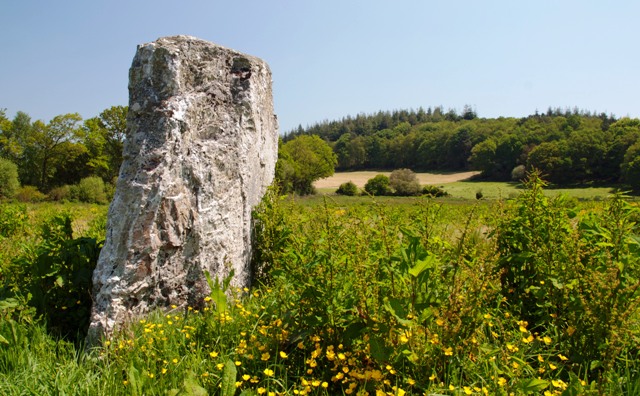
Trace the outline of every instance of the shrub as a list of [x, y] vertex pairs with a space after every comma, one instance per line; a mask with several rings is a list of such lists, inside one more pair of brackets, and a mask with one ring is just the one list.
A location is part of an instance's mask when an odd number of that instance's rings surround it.
[[41, 193], [35, 186], [22, 186], [18, 191], [14, 197], [21, 202], [42, 202], [46, 198], [45, 194]]
[[449, 196], [449, 194], [441, 188], [436, 186], [430, 185], [425, 185], [422, 190], [422, 194], [425, 195], [432, 197], [444, 197]]
[[358, 188], [353, 182], [349, 181], [340, 185], [338, 189], [336, 190], [336, 194], [350, 196], [354, 196], [358, 194]]
[[367, 193], [376, 196], [391, 195], [391, 190], [389, 186], [390, 182], [389, 178], [385, 175], [379, 174], [373, 178], [368, 180], [364, 188]]
[[105, 185], [102, 178], [93, 176], [95, 177], [88, 177], [81, 180], [77, 186], [77, 199], [82, 202], [103, 204], [108, 202], [107, 196], [105, 190]]
[[27, 278], [27, 289], [32, 296], [29, 302], [45, 320], [48, 330], [57, 335], [71, 338], [77, 341], [83, 339], [88, 328], [92, 301], [91, 293], [92, 287], [92, 277], [102, 245], [92, 238], [72, 239], [72, 220], [68, 213], [54, 215], [42, 225], [42, 241], [35, 251], [35, 259], [28, 255], [17, 260], [30, 269]]
[[17, 166], [12, 162], [6, 159], [0, 158], [0, 197], [8, 198], [12, 198], [16, 193], [20, 186], [19, 184]]
[[409, 169], [397, 169], [392, 172], [389, 179], [390, 185], [395, 191], [396, 195], [405, 196], [409, 196], [418, 195], [420, 192], [420, 186], [419, 182], [415, 173]]
[[52, 201], [56, 201], [71, 200], [72, 196], [71, 186], [67, 185], [62, 185], [64, 186], [57, 187], [51, 190], [47, 195], [48, 199]]
[[25, 227], [28, 221], [28, 217], [26, 207], [24, 204], [6, 204], [4, 205], [0, 205], [0, 236], [4, 237], [8, 237], [22, 231]]
[[512, 170], [511, 175], [511, 179], [514, 181], [518, 181], [523, 180], [526, 176], [526, 169], [524, 165], [518, 165]]

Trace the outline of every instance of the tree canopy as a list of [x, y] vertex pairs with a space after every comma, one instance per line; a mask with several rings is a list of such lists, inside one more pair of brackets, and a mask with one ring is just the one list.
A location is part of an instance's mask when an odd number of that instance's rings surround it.
[[522, 118], [480, 118], [471, 106], [466, 106], [460, 115], [454, 110], [445, 111], [442, 107], [413, 110], [404, 110], [346, 117], [337, 121], [325, 121], [306, 128], [300, 127], [283, 135], [285, 142], [300, 136], [312, 134], [320, 137], [331, 146], [338, 160], [337, 169], [342, 171], [353, 170], [391, 170], [403, 168], [429, 172], [479, 170], [483, 178], [493, 180], [510, 180], [516, 168], [518, 174], [538, 168], [549, 182], [560, 184], [592, 182], [630, 183], [635, 152], [626, 153], [638, 141], [640, 134], [640, 120], [625, 118], [617, 119], [613, 115], [599, 114], [577, 109], [548, 109], [546, 113], [538, 113]]
[[337, 162], [337, 158], [329, 145], [319, 137], [315, 135], [301, 135], [285, 143], [280, 145], [278, 165], [276, 171], [276, 176], [285, 192], [294, 192], [302, 195], [311, 194], [313, 191], [313, 182], [319, 179], [333, 175]]

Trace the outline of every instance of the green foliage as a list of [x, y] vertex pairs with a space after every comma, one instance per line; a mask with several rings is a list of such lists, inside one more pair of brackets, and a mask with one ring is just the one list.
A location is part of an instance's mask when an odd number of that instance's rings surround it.
[[340, 185], [338, 189], [336, 190], [336, 194], [350, 196], [354, 196], [358, 195], [359, 190], [357, 186], [353, 182], [349, 181]]
[[624, 201], [621, 196], [615, 196], [606, 207], [604, 216], [592, 213], [578, 220], [575, 227], [576, 211], [572, 203], [562, 198], [549, 199], [542, 194], [543, 183], [537, 174], [532, 174], [526, 184], [528, 188], [516, 202], [509, 215], [505, 216], [496, 229], [497, 246], [500, 257], [495, 268], [501, 276], [502, 293], [513, 311], [533, 328], [542, 331], [556, 330], [571, 360], [584, 365], [591, 378], [601, 380], [604, 372], [613, 368], [618, 355], [623, 352], [628, 341], [639, 334], [640, 329], [636, 326], [640, 289], [640, 241], [637, 222], [640, 211]]
[[371, 195], [375, 196], [379, 196], [390, 195], [392, 191], [390, 187], [390, 181], [388, 176], [380, 174], [367, 181], [364, 187], [365, 192]]
[[523, 165], [519, 165], [514, 168], [513, 169], [511, 173], [511, 180], [516, 181], [520, 181], [526, 178], [526, 167]]
[[88, 328], [92, 301], [91, 296], [92, 276], [102, 244], [91, 238], [72, 239], [71, 218], [69, 214], [61, 214], [53, 217], [43, 224], [41, 237], [42, 241], [31, 255], [18, 259], [20, 264], [30, 269], [25, 275], [27, 288], [31, 296], [29, 303], [36, 309], [37, 314], [43, 317], [49, 330], [57, 335], [79, 340], [83, 338]]
[[16, 194], [15, 197], [18, 201], [23, 202], [31, 202], [29, 203], [41, 202], [45, 200], [46, 196], [37, 189], [37, 187], [33, 186], [26, 185], [21, 187]]
[[379, 112], [375, 114], [344, 118], [340, 121], [324, 122], [304, 129], [300, 127], [285, 137], [285, 141], [306, 134], [316, 134], [333, 145], [340, 170], [366, 170], [407, 168], [423, 171], [460, 171], [469, 169], [480, 170], [483, 178], [496, 181], [510, 181], [512, 169], [521, 165], [542, 170], [550, 182], [561, 184], [596, 182], [618, 183], [621, 176], [621, 169], [627, 149], [639, 140], [640, 126], [638, 119], [617, 119], [612, 116], [573, 109], [550, 109], [544, 114], [537, 113], [520, 119], [502, 117], [493, 119], [481, 118], [467, 105], [460, 116], [454, 111], [445, 112], [442, 108], [414, 111]]
[[17, 167], [14, 163], [4, 158], [0, 158], [0, 198], [12, 198], [16, 193], [20, 186], [18, 178], [18, 174]]
[[337, 159], [330, 146], [324, 141], [317, 136], [302, 135], [284, 144], [279, 147], [279, 158], [276, 167], [276, 178], [284, 192], [294, 192], [301, 195], [312, 194], [314, 191], [313, 186], [313, 182], [319, 179], [333, 175], [337, 163]]
[[[618, 195], [605, 203], [578, 203], [562, 198], [546, 198], [538, 175], [533, 175], [518, 198], [505, 202], [478, 201], [473, 203], [395, 198], [393, 206], [340, 197], [311, 200], [280, 196], [272, 190], [255, 212], [256, 257], [252, 289], [232, 287], [231, 278], [210, 281], [211, 293], [191, 307], [170, 307], [124, 326], [100, 347], [82, 354], [73, 344], [50, 336], [45, 326], [31, 322], [22, 292], [0, 302], [0, 393], [69, 394], [277, 394], [337, 395], [344, 394], [542, 394], [636, 394], [640, 387], [640, 364], [638, 359], [640, 266], [639, 207]], [[67, 221], [53, 222], [50, 215], [44, 224], [56, 224], [44, 239], [68, 241]], [[521, 289], [519, 297], [510, 288]]]
[[419, 182], [415, 173], [409, 169], [397, 169], [392, 172], [389, 178], [389, 182], [390, 186], [394, 191], [396, 195], [403, 196], [410, 196], [419, 195], [420, 191], [420, 186]]
[[9, 237], [21, 233], [27, 225], [28, 220], [28, 216], [25, 204], [0, 204], [0, 237]]
[[621, 165], [622, 174], [622, 178], [624, 182], [631, 186], [634, 191], [640, 192], [640, 140], [627, 149], [624, 157], [624, 161]]
[[436, 198], [437, 197], [445, 197], [450, 195], [443, 189], [439, 187], [431, 185], [427, 185], [422, 188], [422, 195], [426, 195], [427, 196]]
[[96, 176], [82, 179], [77, 186], [74, 186], [72, 193], [73, 197], [82, 202], [103, 204], [108, 203], [108, 200], [105, 189], [105, 184], [101, 178]]
[[54, 188], [47, 194], [47, 198], [52, 201], [61, 201], [70, 200], [74, 199], [75, 191], [71, 191], [73, 190], [72, 186], [66, 185]]

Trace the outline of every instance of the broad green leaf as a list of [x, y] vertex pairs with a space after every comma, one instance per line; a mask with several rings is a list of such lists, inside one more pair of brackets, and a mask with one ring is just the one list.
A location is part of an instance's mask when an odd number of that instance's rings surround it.
[[430, 255], [425, 258], [425, 259], [417, 261], [415, 266], [409, 269], [409, 271], [408, 271], [410, 275], [416, 278], [425, 270], [429, 268], [433, 268], [434, 264], [435, 259], [436, 260], [435, 256], [431, 255]]
[[523, 393], [527, 394], [539, 392], [545, 389], [549, 386], [549, 382], [544, 380], [535, 378], [525, 379], [520, 381], [517, 386]]
[[237, 375], [237, 370], [235, 365], [233, 361], [227, 360], [225, 363], [222, 375], [221, 394], [223, 396], [232, 396], [235, 394], [236, 388], [235, 384]]

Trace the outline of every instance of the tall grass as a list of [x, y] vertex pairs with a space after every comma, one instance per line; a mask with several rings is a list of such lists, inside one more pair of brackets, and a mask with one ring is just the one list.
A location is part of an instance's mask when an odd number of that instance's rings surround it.
[[444, 201], [424, 199], [390, 205], [377, 200], [341, 200], [299, 201], [269, 193], [255, 214], [257, 246], [253, 288], [239, 290], [211, 281], [212, 294], [204, 299], [202, 307], [155, 313], [123, 328], [99, 348], [84, 352], [81, 345], [53, 337], [28, 304], [28, 296], [15, 295], [0, 302], [0, 394], [137, 394], [141, 395], [216, 394], [300, 395], [509, 394], [632, 394], [640, 389], [639, 338], [639, 208], [618, 196], [604, 203], [579, 204], [573, 200], [545, 196], [543, 182], [534, 177], [517, 200], [452, 205]]

